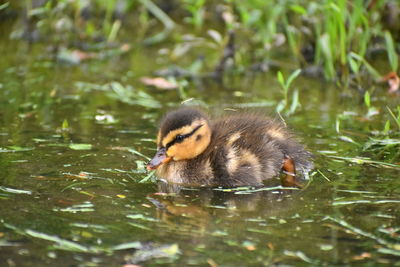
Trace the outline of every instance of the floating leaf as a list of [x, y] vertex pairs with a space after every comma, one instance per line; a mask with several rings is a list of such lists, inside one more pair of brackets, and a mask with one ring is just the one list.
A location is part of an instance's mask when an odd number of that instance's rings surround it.
[[55, 211], [68, 212], [72, 213], [83, 212], [93, 212], [94, 210], [94, 206], [92, 203], [88, 202], [83, 202], [85, 203], [75, 205], [65, 208], [54, 208]]
[[[348, 230], [354, 233], [355, 234], [363, 236], [374, 240], [380, 244], [387, 246], [390, 250], [394, 248], [397, 250], [397, 248], [398, 244], [387, 241], [386, 240], [371, 233], [365, 231], [361, 229], [357, 228], [345, 221], [341, 219], [335, 218], [327, 215], [326, 219], [333, 221], [337, 223]], [[400, 247], [399, 250], [400, 252]]]
[[69, 147], [70, 149], [75, 150], [90, 150], [92, 149], [92, 145], [90, 144], [70, 144]]
[[303, 252], [299, 251], [294, 252], [286, 250], [284, 252], [285, 255], [293, 257], [296, 257], [308, 263], [311, 263], [316, 264], [316, 262], [317, 261], [313, 260], [307, 256]]
[[127, 263], [132, 264], [134, 264], [146, 261], [151, 259], [158, 258], [175, 258], [180, 252], [179, 248], [177, 244], [168, 244], [159, 246], [152, 244], [148, 244], [140, 248], [129, 258]]
[[127, 147], [122, 148], [125, 150], [126, 150], [131, 153], [136, 155], [140, 156], [149, 161], [150, 159], [150, 158], [141, 153], [140, 152], [133, 148]]
[[145, 216], [142, 214], [130, 214], [126, 216], [128, 218], [137, 220], [141, 220], [153, 222], [157, 222], [158, 220], [154, 218]]
[[218, 31], [211, 29], [207, 31], [207, 34], [218, 44], [222, 44], [222, 38], [221, 34]]
[[133, 241], [135, 242], [130, 242], [117, 245], [111, 248], [114, 250], [118, 250], [135, 249], [139, 249], [143, 247], [142, 243], [137, 241]]
[[145, 176], [142, 180], [139, 181], [139, 183], [144, 183], [148, 182], [151, 178], [155, 177], [155, 171], [151, 171], [150, 173], [149, 171], [149, 174]]
[[290, 187], [286, 187], [278, 186], [276, 187], [267, 187], [259, 188], [248, 190], [244, 190], [235, 192], [235, 194], [251, 194], [256, 192], [267, 191], [285, 190], [299, 190], [298, 188]]
[[381, 166], [383, 167], [400, 169], [400, 165], [399, 164], [395, 164], [379, 161], [372, 160], [368, 158], [354, 157], [343, 157], [339, 156], [327, 155], [327, 157], [333, 158], [335, 159], [347, 161], [358, 164], [368, 164]]
[[362, 146], [360, 144], [355, 141], [350, 137], [346, 136], [339, 136], [338, 138], [342, 141], [354, 144], [358, 146]]
[[56, 248], [58, 249], [70, 251], [83, 252], [98, 252], [100, 251], [96, 248], [92, 247], [87, 247], [72, 241], [66, 240], [54, 235], [51, 235], [33, 230], [29, 229], [20, 229], [12, 225], [5, 223], [4, 222], [4, 226], [15, 231], [20, 234], [33, 237], [36, 238], [54, 242], [56, 243]]
[[8, 193], [19, 194], [27, 194], [31, 195], [32, 193], [31, 191], [25, 190], [15, 189], [2, 186], [0, 186], [0, 190]]
[[356, 200], [352, 201], [336, 201], [331, 204], [334, 206], [342, 205], [359, 204], [378, 204], [395, 203], [400, 203], [400, 200]]
[[328, 251], [333, 249], [334, 247], [333, 245], [329, 244], [322, 244], [318, 246], [320, 247], [320, 249], [324, 251]]
[[113, 124], [118, 122], [119, 121], [115, 119], [112, 115], [108, 114], [103, 114], [105, 115], [96, 115], [95, 118], [97, 122], [104, 124]]
[[150, 228], [141, 224], [135, 223], [133, 223], [129, 222], [128, 224], [134, 227], [145, 230], [150, 231], [154, 230]]
[[17, 146], [8, 146], [6, 149], [2, 148], [0, 148], [0, 152], [21, 152], [33, 150], [33, 148], [29, 148]]

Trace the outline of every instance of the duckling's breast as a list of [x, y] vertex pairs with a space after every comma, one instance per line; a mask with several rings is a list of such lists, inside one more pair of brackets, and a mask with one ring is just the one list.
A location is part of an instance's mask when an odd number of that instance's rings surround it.
[[165, 180], [170, 183], [174, 183], [179, 184], [190, 186], [213, 186], [213, 172], [209, 158], [198, 157], [192, 160], [172, 161], [166, 164], [161, 165], [157, 170], [157, 176]]

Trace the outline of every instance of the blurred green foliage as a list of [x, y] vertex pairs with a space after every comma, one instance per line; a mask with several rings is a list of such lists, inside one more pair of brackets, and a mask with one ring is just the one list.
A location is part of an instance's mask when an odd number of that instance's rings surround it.
[[[21, 21], [13, 30], [12, 37], [40, 40], [56, 44], [73, 45], [84, 41], [87, 45], [102, 42], [123, 42], [126, 34], [133, 35], [147, 45], [173, 41], [178, 47], [187, 42], [187, 35], [202, 37], [208, 32], [217, 32], [226, 37], [228, 30], [234, 30], [237, 36], [236, 62], [239, 69], [260, 61], [268, 61], [276, 54], [284, 53], [291, 58], [295, 65], [293, 69], [310, 66], [320, 66], [326, 79], [334, 80], [345, 80], [351, 72], [370, 71], [364, 64], [378, 50], [386, 51], [392, 69], [397, 70], [400, 15], [400, 2], [393, 0], [357, 0], [353, 1], [343, 0], [336, 1], [332, 0], [313, 1], [303, 0], [278, 0], [268, 1], [258, 0], [240, 1], [236, 0], [214, 1], [197, 0], [165, 1], [137, 0], [112, 0], [108, 1], [92, 0], [29, 0], [27, 1], [8, 1], [1, 5], [0, 16], [16, 13]], [[354, 61], [354, 53], [364, 60]], [[187, 44], [184, 52], [190, 50]], [[135, 32], [128, 30], [133, 28]]]

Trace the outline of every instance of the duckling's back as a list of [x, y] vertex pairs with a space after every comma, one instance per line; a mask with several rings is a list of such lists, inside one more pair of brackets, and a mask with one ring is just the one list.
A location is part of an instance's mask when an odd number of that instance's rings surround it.
[[257, 186], [262, 185], [262, 181], [276, 176], [280, 173], [285, 157], [289, 156], [294, 160], [297, 172], [305, 172], [312, 168], [311, 154], [305, 150], [303, 146], [298, 143], [281, 123], [277, 123], [270, 119], [256, 114], [240, 114], [223, 118], [216, 121], [212, 124], [212, 141], [204, 156], [209, 156], [214, 176], [215, 184], [227, 186], [233, 186], [252, 185]]

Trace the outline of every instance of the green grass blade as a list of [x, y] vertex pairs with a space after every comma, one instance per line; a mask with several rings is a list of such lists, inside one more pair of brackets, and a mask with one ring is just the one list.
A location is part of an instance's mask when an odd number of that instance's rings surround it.
[[397, 72], [398, 68], [398, 56], [395, 49], [395, 44], [393, 39], [389, 31], [385, 31], [385, 35], [384, 33], [386, 45], [388, 56], [389, 61], [392, 69], [392, 71]]

